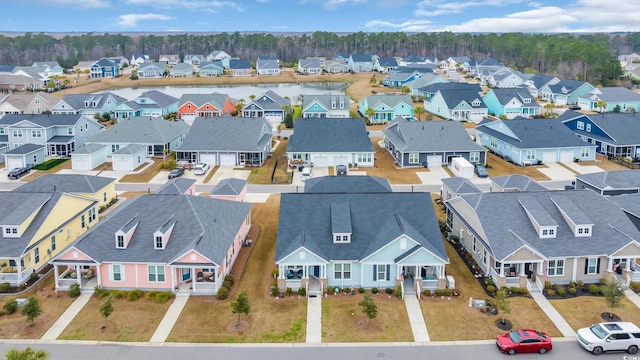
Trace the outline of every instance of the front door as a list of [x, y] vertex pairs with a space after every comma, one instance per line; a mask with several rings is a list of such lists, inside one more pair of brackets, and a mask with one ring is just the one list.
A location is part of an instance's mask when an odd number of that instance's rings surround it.
[[191, 270], [187, 268], [182, 270], [182, 280], [185, 281], [189, 280], [191, 277]]
[[527, 277], [528, 278], [532, 280], [535, 273], [535, 270], [534, 263], [525, 263], [525, 273]]
[[316, 265], [317, 266], [313, 266], [313, 273], [314, 277], [319, 278], [320, 276], [320, 266]]

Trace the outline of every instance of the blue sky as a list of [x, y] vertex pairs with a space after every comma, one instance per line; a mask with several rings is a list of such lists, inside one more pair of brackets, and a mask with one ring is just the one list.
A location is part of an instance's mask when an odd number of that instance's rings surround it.
[[345, 32], [381, 32], [394, 31], [417, 32], [449, 31], [458, 32], [617, 32], [640, 31], [640, 0], [461, 0], [457, 1], [437, 0], [410, 1], [405, 0], [157, 0], [2, 0], [3, 21], [0, 25], [0, 31], [63, 32], [162, 32], [166, 31], [185, 32], [228, 32], [241, 31], [283, 32], [316, 31]]

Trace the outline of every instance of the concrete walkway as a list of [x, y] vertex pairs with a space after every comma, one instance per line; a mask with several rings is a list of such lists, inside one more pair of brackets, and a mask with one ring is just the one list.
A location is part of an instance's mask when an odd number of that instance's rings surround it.
[[639, 296], [634, 292], [631, 290], [627, 288], [626, 290], [625, 288], [625, 294], [630, 301], [639, 308], [640, 308], [640, 296]]
[[322, 343], [322, 336], [321, 313], [322, 315], [321, 305], [322, 297], [309, 297], [307, 301], [307, 320], [306, 339], [306, 343]]
[[414, 339], [415, 342], [429, 342], [430, 338], [427, 329], [421, 309], [419, 302], [416, 295], [406, 295], [404, 300]]
[[47, 331], [41, 338], [43, 340], [53, 340], [57, 339], [64, 330], [69, 324], [88, 302], [92, 296], [94, 292], [93, 290], [84, 290], [81, 294], [66, 310], [57, 320]]
[[554, 324], [562, 334], [563, 336], [568, 337], [575, 337], [576, 335], [575, 331], [572, 328], [560, 314], [551, 304], [541, 292], [531, 292], [531, 295], [538, 305], [545, 313], [547, 316]]
[[179, 291], [176, 295], [175, 299], [165, 314], [162, 320], [153, 335], [149, 341], [151, 343], [160, 343], [164, 342], [170, 333], [188, 300], [190, 296], [190, 292], [181, 292]]

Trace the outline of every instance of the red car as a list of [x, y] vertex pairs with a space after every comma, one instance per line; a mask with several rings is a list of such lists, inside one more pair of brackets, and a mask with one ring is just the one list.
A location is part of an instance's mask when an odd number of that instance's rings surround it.
[[546, 333], [530, 329], [519, 329], [498, 336], [496, 340], [496, 344], [501, 351], [510, 355], [513, 355], [517, 353], [537, 353], [544, 354], [552, 350], [552, 341], [550, 336]]

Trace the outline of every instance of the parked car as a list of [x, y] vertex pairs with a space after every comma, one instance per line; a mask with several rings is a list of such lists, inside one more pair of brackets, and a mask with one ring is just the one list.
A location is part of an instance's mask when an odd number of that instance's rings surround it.
[[302, 169], [301, 176], [301, 181], [303, 181], [303, 182], [310, 178], [311, 178], [311, 168], [309, 167], [305, 167]]
[[531, 329], [520, 329], [499, 335], [496, 340], [496, 344], [501, 351], [510, 355], [513, 355], [517, 353], [537, 353], [544, 354], [552, 350], [552, 342], [551, 338], [547, 333]]
[[474, 167], [474, 172], [477, 176], [481, 178], [485, 178], [488, 177], [488, 174], [484, 166], [478, 163], [473, 163]]
[[184, 169], [182, 168], [176, 168], [172, 170], [171, 171], [168, 176], [168, 179], [178, 178], [184, 174]]
[[581, 110], [581, 107], [577, 105], [571, 105], [567, 108], [570, 110]]
[[30, 172], [30, 168], [26, 167], [24, 168], [15, 168], [9, 171], [8, 176], [9, 179], [18, 179], [27, 174]]
[[197, 175], [203, 175], [207, 172], [209, 168], [209, 164], [207, 163], [199, 163], [201, 164], [197, 164], [194, 169], [194, 174]]
[[604, 352], [611, 351], [625, 351], [631, 354], [636, 354], [640, 345], [640, 328], [631, 322], [603, 322], [592, 325], [591, 327], [579, 329], [577, 333], [578, 343], [585, 349], [591, 352], [595, 355], [600, 355]]
[[336, 175], [347, 175], [347, 169], [346, 165], [342, 165], [342, 164], [340, 165], [336, 165], [335, 167], [335, 171]]

